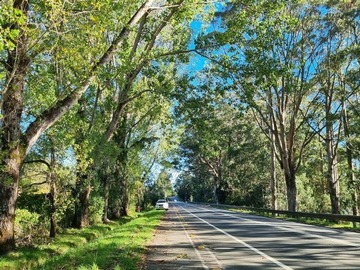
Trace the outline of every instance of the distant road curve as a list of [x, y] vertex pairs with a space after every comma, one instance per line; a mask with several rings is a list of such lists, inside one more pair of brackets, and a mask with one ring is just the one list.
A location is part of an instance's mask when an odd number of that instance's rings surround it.
[[[360, 234], [338, 230], [250, 215], [213, 208], [178, 202], [171, 204], [169, 215], [176, 215], [176, 219], [186, 233], [200, 263], [198, 269], [289, 269], [360, 269]], [[184, 269], [194, 269], [186, 267]]]

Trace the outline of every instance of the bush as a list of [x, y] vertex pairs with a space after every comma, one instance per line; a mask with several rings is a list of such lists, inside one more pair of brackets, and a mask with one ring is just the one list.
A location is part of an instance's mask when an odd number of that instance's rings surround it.
[[43, 236], [45, 229], [43, 222], [44, 221], [40, 222], [39, 217], [41, 216], [37, 213], [31, 212], [25, 209], [17, 209], [16, 211], [15, 228], [14, 226], [15, 236], [16, 240], [19, 245], [24, 246], [34, 245], [34, 239]]
[[104, 208], [104, 201], [102, 197], [98, 196], [92, 196], [90, 200], [90, 204], [89, 208], [90, 214], [89, 220], [90, 224], [94, 224], [101, 223], [102, 221], [103, 214]]

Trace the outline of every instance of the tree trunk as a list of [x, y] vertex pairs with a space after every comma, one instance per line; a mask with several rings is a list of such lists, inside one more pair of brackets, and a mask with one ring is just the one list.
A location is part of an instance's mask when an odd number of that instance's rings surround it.
[[129, 205], [129, 191], [128, 180], [127, 176], [124, 176], [122, 180], [120, 181], [122, 186], [121, 185], [120, 191], [121, 189], [121, 208], [120, 212], [121, 216], [128, 216], [129, 212], [128, 213]]
[[271, 191], [271, 198], [272, 208], [273, 210], [277, 210], [277, 187], [275, 163], [276, 159], [275, 152], [275, 140], [273, 132], [273, 128], [272, 126], [269, 132], [270, 140], [270, 162], [271, 162], [270, 167], [270, 171]]
[[56, 217], [56, 189], [54, 184], [51, 184], [50, 193], [50, 201], [51, 205], [50, 216], [50, 237], [53, 238], [56, 236], [56, 230], [57, 226]]
[[121, 216], [121, 209], [122, 209], [121, 205], [121, 201], [117, 199], [111, 204], [111, 214], [110, 219], [119, 219]]
[[121, 204], [121, 210], [120, 215], [123, 216], [128, 216], [129, 214], [128, 210], [129, 208], [129, 201], [128, 196], [124, 196], [122, 201]]
[[19, 174], [20, 168], [20, 164], [15, 161], [17, 160], [9, 160], [10, 165], [12, 171], [6, 173], [2, 172], [1, 176], [0, 187], [0, 205], [1, 209], [0, 216], [0, 254], [3, 254], [14, 249], [15, 248], [14, 229], [15, 216], [16, 202], [18, 194]]
[[[6, 65], [7, 71], [5, 86], [3, 85], [0, 102], [0, 111], [3, 116], [0, 120], [0, 125], [1, 129], [0, 136], [1, 157], [0, 162], [1, 166], [0, 171], [0, 254], [3, 254], [15, 248], [14, 230], [15, 214], [20, 174], [21, 167], [25, 157], [25, 148], [21, 139], [21, 129], [20, 125], [23, 107], [23, 94], [29, 62], [27, 55], [27, 41], [24, 32], [19, 25], [13, 24], [10, 28], [19, 30], [19, 38], [14, 40], [16, 47], [13, 51], [8, 51], [8, 57]], [[13, 7], [22, 11], [26, 16], [28, 7], [27, 1], [15, 1]]]
[[339, 208], [339, 187], [337, 170], [335, 162], [336, 162], [336, 158], [332, 158], [334, 159], [328, 160], [328, 169], [327, 176], [329, 192], [331, 203], [332, 214], [338, 214], [340, 213]]
[[50, 237], [53, 238], [56, 236], [57, 223], [56, 220], [56, 212], [57, 208], [56, 205], [57, 195], [55, 178], [54, 171], [53, 172], [54, 166], [54, 162], [51, 163], [50, 182], [50, 189], [49, 198], [51, 206], [50, 213]]
[[330, 90], [326, 93], [326, 102], [325, 106], [326, 116], [326, 130], [325, 141], [326, 147], [327, 169], [327, 178], [329, 194], [330, 195], [332, 214], [339, 214], [339, 188], [337, 168], [337, 145], [335, 141], [335, 132], [333, 127], [334, 123], [332, 119], [333, 117], [331, 112], [332, 98], [333, 90], [329, 87]]
[[290, 169], [289, 171], [285, 171], [285, 177], [287, 192], [288, 211], [293, 211], [294, 213], [297, 209], [297, 192], [296, 181], [295, 172], [293, 168], [293, 165], [290, 164]]
[[54, 145], [51, 137], [49, 137], [49, 140], [52, 146], [50, 150], [51, 150], [50, 157], [51, 155], [50, 168], [49, 166], [50, 172], [50, 189], [49, 198], [51, 206], [50, 213], [50, 237], [53, 238], [56, 236], [56, 209], [57, 209], [56, 205], [57, 195], [56, 182], [55, 167], [56, 163], [55, 156], [55, 150], [53, 146]]
[[105, 224], [109, 222], [108, 216], [109, 204], [109, 185], [107, 177], [107, 175], [103, 175], [104, 194], [104, 208], [103, 219], [103, 223], [105, 223]]
[[222, 178], [221, 179], [221, 173], [219, 173], [220, 176], [218, 177], [214, 177], [216, 178], [215, 182], [217, 183], [216, 190], [217, 203], [221, 204], [225, 204], [226, 203], [227, 195], [227, 189], [226, 182], [225, 184]]
[[88, 175], [84, 175], [78, 179], [78, 180], [75, 192], [76, 197], [75, 198], [75, 211], [72, 226], [74, 228], [80, 229], [89, 225], [89, 204], [91, 188], [90, 184], [88, 182]]
[[[355, 184], [355, 177], [353, 167], [353, 147], [350, 141], [350, 133], [349, 129], [347, 112], [346, 108], [346, 104], [347, 103], [343, 102], [343, 117], [344, 133], [346, 141], [346, 153], [348, 169], [347, 168], [348, 185], [351, 194], [353, 207], [352, 205], [352, 211], [353, 215], [357, 216], [359, 214], [358, 205], [358, 197], [357, 188]], [[356, 223], [354, 223], [354, 227], [356, 227]]]

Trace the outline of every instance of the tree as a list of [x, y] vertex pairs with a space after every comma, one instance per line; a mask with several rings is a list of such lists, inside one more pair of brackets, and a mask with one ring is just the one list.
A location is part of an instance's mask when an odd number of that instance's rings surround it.
[[[12, 33], [18, 33], [13, 42], [14, 46], [7, 46], [7, 54], [2, 56], [1, 62], [5, 70], [6, 77], [3, 83], [1, 106], [2, 113], [0, 138], [1, 142], [1, 159], [0, 198], [2, 205], [0, 220], [0, 252], [3, 253], [15, 248], [14, 233], [14, 226], [15, 212], [20, 172], [22, 165], [27, 154], [42, 134], [46, 130], [59, 120], [62, 116], [70, 110], [88, 88], [100, 68], [109, 61], [119, 46], [128, 36], [132, 27], [149, 11], [152, 1], [149, 1], [132, 11], [133, 15], [119, 30], [106, 50], [98, 50], [103, 53], [90, 56], [93, 62], [82, 61], [85, 65], [77, 68], [84, 68], [87, 72], [80, 72], [79, 82], [64, 90], [61, 98], [55, 100], [54, 104], [35, 116], [25, 130], [22, 127], [22, 120], [24, 116], [24, 94], [27, 89], [26, 84], [27, 78], [31, 73], [33, 64], [36, 60], [48, 58], [52, 44], [47, 42], [54, 38], [43, 39], [44, 31], [48, 33], [56, 33], [57, 24], [41, 16], [46, 29], [37, 21], [38, 16], [30, 16], [31, 12], [39, 12], [39, 15], [52, 7], [47, 6], [42, 2], [35, 2], [34, 6], [29, 6], [28, 0], [20, 1], [6, 1], [5, 5], [7, 9], [16, 11], [19, 16], [10, 26]], [[2, 29], [6, 29], [6, 23], [2, 21]], [[80, 19], [77, 24], [85, 25]], [[29, 27], [30, 24], [35, 25], [35, 29]]]
[[205, 47], [204, 53], [210, 53], [213, 49], [209, 48], [208, 43], [224, 51], [216, 57], [215, 61], [221, 64], [221, 68], [229, 79], [239, 97], [239, 103], [245, 103], [252, 108], [256, 120], [273, 145], [276, 146], [276, 156], [283, 171], [287, 189], [288, 210], [296, 211], [296, 173], [300, 166], [304, 149], [316, 133], [307, 126], [307, 120], [316, 110], [311, 100], [317, 95], [313, 88], [315, 84], [312, 80], [315, 75], [311, 67], [317, 64], [317, 55], [321, 46], [316, 38], [319, 21], [316, 2], [312, 5], [306, 5], [300, 1], [279, 1], [275, 2], [263, 1], [255, 2], [236, 2], [223, 12], [222, 20], [225, 31], [212, 33], [199, 40], [199, 50]]
[[[267, 187], [264, 180], [269, 179], [264, 168], [268, 163], [266, 156], [267, 151], [262, 141], [263, 137], [259, 135], [260, 131], [251, 122], [251, 113], [246, 107], [239, 104], [235, 95], [228, 87], [226, 80], [221, 80], [221, 73], [211, 66], [189, 76], [184, 75], [179, 86], [182, 90], [176, 96], [178, 105], [176, 109], [177, 125], [184, 127], [183, 137], [178, 154], [180, 157], [177, 163], [178, 170], [182, 170], [186, 172], [180, 175], [177, 188], [184, 191], [187, 199], [192, 197], [198, 201], [210, 201], [222, 203], [245, 203], [249, 205], [265, 206], [264, 199]], [[213, 80], [214, 76], [219, 74], [219, 79]], [[188, 186], [193, 188], [188, 194]]]

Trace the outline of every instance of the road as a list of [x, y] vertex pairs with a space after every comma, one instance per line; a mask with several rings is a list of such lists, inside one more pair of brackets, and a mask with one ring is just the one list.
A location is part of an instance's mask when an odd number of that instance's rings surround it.
[[219, 270], [224, 269], [289, 269], [360, 269], [360, 234], [339, 230], [308, 225], [217, 209], [209, 207], [183, 203], [172, 203], [172, 204], [148, 249], [146, 270], [205, 269]]

